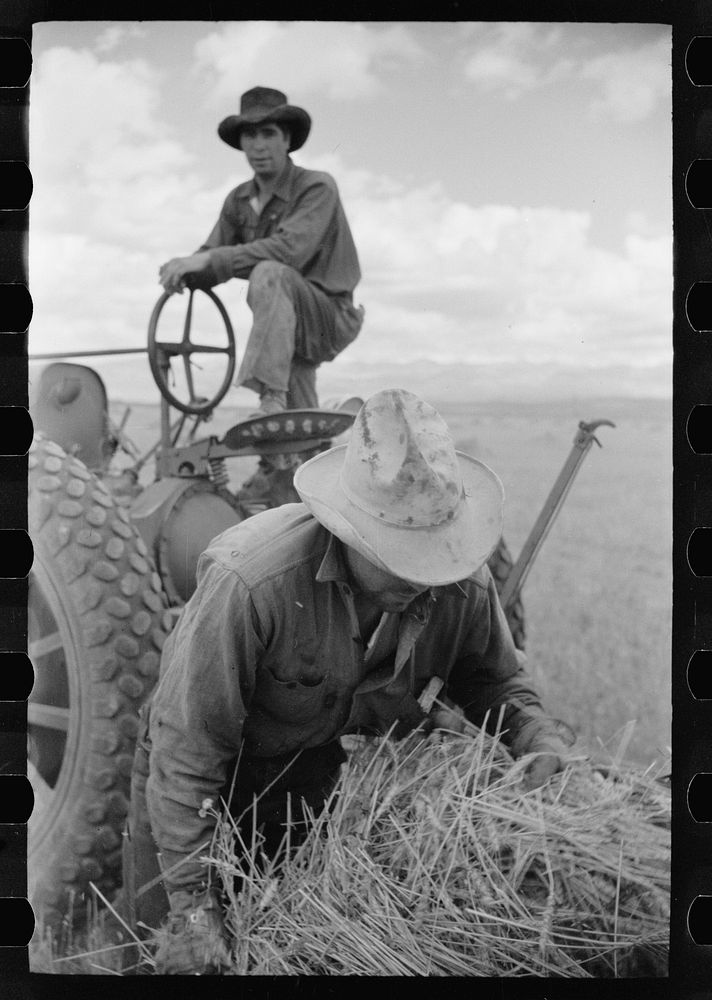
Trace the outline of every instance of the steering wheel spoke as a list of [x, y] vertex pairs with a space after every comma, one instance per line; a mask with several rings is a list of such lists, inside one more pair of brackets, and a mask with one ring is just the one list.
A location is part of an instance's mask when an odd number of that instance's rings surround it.
[[[210, 290], [203, 291], [213, 302], [220, 314], [227, 334], [227, 346], [223, 347], [197, 343], [191, 340], [191, 329], [193, 321], [193, 297], [196, 290], [191, 290], [183, 326], [182, 340], [178, 342], [157, 340], [156, 335], [158, 321], [164, 306], [170, 297], [169, 293], [164, 293], [155, 305], [149, 322], [148, 335], [148, 351], [149, 363], [155, 380], [161, 393], [174, 408], [189, 414], [205, 414], [211, 412], [223, 398], [231, 385], [235, 369], [236, 347], [234, 332], [226, 310], [219, 298]], [[210, 399], [196, 396], [191, 361], [192, 354], [225, 354], [227, 359], [226, 373], [217, 393]], [[182, 356], [186, 383], [190, 398], [188, 402], [180, 399], [175, 395], [168, 383], [170, 364], [166, 364], [166, 360]]]
[[192, 321], [194, 290], [190, 288], [188, 302], [184, 323], [183, 334], [183, 345], [190, 345], [190, 333]]
[[157, 351], [162, 352], [170, 357], [189, 356], [193, 354], [229, 354], [229, 347], [219, 347], [214, 345], [202, 344], [198, 344], [191, 341], [183, 342], [155, 341], [155, 347]]
[[194, 386], [192, 368], [189, 354], [185, 354], [183, 359], [186, 381], [190, 397], [191, 405], [195, 402], [196, 398]]

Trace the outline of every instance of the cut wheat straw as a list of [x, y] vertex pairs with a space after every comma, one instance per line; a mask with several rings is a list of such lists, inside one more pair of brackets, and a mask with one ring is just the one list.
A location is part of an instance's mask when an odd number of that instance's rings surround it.
[[665, 975], [669, 927], [670, 795], [651, 768], [646, 772], [616, 763], [605, 777], [579, 759], [540, 790], [525, 792], [522, 781], [523, 762], [514, 763], [498, 741], [478, 732], [393, 742], [387, 739], [368, 742], [353, 751], [328, 810], [316, 818], [305, 842], [279, 867], [245, 856], [229, 814], [220, 818], [210, 862], [217, 870], [228, 900], [227, 926], [234, 943], [235, 975], [357, 975], [588, 976]]

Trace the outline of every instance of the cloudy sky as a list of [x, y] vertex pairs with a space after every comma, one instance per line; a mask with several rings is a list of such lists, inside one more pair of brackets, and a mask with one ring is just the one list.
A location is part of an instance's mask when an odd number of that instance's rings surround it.
[[[355, 295], [368, 314], [360, 339], [320, 374], [322, 392], [362, 389], [363, 382], [401, 384], [421, 392], [424, 377], [460, 397], [477, 390], [495, 396], [670, 395], [672, 313], [670, 27], [664, 25], [547, 23], [51, 22], [34, 27], [30, 114], [30, 163], [35, 186], [30, 219], [30, 285], [35, 307], [29, 352], [143, 346], [150, 312], [159, 295], [158, 266], [167, 259], [193, 251], [209, 233], [227, 191], [248, 177], [243, 156], [220, 141], [215, 130], [221, 118], [238, 110], [240, 93], [256, 84], [278, 87], [313, 116], [313, 134], [293, 159], [302, 166], [328, 170], [337, 179], [359, 250], [363, 277]], [[100, 366], [112, 392], [131, 398], [153, 398], [145, 361], [125, 358]], [[244, 282], [232, 281], [219, 287], [243, 345], [249, 325]]]

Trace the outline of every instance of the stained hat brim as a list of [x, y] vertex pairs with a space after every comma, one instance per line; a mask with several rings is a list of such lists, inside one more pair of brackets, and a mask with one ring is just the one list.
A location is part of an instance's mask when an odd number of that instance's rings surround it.
[[340, 475], [348, 445], [344, 444], [319, 454], [297, 468], [294, 478], [294, 486], [301, 499], [320, 523], [345, 543], [358, 551], [373, 563], [398, 578], [424, 586], [443, 586], [465, 579], [482, 566], [494, 550], [502, 534], [504, 491], [498, 476], [485, 464], [461, 452], [455, 452], [462, 472], [464, 498], [453, 519], [431, 527], [401, 527], [389, 524], [357, 507], [340, 488]]
[[290, 151], [299, 149], [307, 139], [311, 128], [311, 118], [305, 110], [296, 106], [285, 104], [272, 109], [265, 113], [227, 116], [218, 126], [218, 134], [223, 141], [235, 148], [240, 149], [240, 137], [243, 126], [252, 125], [267, 121], [282, 122], [290, 128]]

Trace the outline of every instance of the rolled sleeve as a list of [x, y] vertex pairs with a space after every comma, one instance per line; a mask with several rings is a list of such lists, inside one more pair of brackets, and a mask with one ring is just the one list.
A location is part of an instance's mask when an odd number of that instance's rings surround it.
[[169, 891], [197, 886], [203, 883], [206, 869], [195, 859], [186, 863], [185, 859], [212, 838], [214, 819], [198, 815], [205, 798], [217, 801], [227, 777], [228, 765], [239, 754], [244, 720], [254, 686], [255, 664], [263, 649], [254, 620], [251, 598], [238, 575], [203, 555], [198, 570], [198, 588], [184, 610], [164, 649], [160, 681], [152, 700], [150, 715], [150, 773], [147, 785], [147, 805], [154, 837], [163, 859], [164, 870], [184, 861], [165, 881]]

